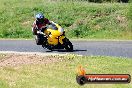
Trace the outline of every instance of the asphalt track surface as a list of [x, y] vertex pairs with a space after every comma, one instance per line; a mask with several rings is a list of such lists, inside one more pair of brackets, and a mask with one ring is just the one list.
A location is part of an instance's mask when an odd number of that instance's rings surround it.
[[52, 51], [52, 52], [46, 49], [43, 49], [40, 45], [36, 45], [34, 40], [0, 40], [0, 51], [7, 51], [24, 52], [38, 52], [45, 53], [45, 54], [50, 52], [51, 53], [57, 53], [61, 54], [70, 53], [82, 55], [88, 55], [86, 56], [92, 55], [97, 56], [99, 55], [108, 56], [125, 57], [132, 58], [132, 41], [84, 41], [86, 40], [82, 41], [70, 41], [73, 43], [74, 47], [74, 51], [72, 52], [66, 52], [65, 50], [61, 50], [57, 51], [59, 50]]

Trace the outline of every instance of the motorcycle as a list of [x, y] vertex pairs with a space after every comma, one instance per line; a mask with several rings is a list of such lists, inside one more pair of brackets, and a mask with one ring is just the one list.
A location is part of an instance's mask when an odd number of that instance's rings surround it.
[[[68, 38], [67, 39], [65, 35], [65, 31], [63, 31], [62, 27], [60, 25], [56, 24], [52, 24], [50, 25], [45, 28], [43, 29], [45, 30], [41, 30], [36, 33], [39, 35], [36, 35], [35, 40], [36, 40], [36, 44], [38, 45], [42, 45], [43, 48], [46, 48], [52, 51], [52, 50], [57, 49], [64, 49], [69, 52], [73, 51], [73, 46], [71, 42], [70, 42]], [[59, 31], [61, 31], [62, 34], [61, 35]]]

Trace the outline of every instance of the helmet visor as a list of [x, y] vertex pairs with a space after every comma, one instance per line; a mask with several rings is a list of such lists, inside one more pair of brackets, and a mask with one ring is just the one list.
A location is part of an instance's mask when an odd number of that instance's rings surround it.
[[36, 19], [39, 21], [37, 22], [44, 23], [44, 18], [40, 18], [42, 19]]

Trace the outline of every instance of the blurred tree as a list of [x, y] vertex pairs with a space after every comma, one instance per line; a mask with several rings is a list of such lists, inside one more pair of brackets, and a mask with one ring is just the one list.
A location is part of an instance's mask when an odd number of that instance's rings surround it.
[[89, 0], [89, 2], [101, 3], [103, 1], [101, 0]]
[[130, 1], [128, 0], [118, 0], [118, 2], [127, 3]]

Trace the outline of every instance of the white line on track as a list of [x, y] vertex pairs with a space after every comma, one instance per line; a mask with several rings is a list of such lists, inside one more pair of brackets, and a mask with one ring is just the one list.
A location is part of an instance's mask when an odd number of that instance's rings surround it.
[[[60, 56], [71, 55], [67, 53], [65, 54], [53, 53], [47, 53], [35, 52], [22, 52], [10, 51], [0, 51], [1, 54], [22, 54], [27, 55], [28, 54], [33, 55], [33, 54], [37, 55], [46, 56], [56, 56], [56, 55]], [[78, 56], [82, 56], [83, 55], [79, 55], [75, 54]]]

